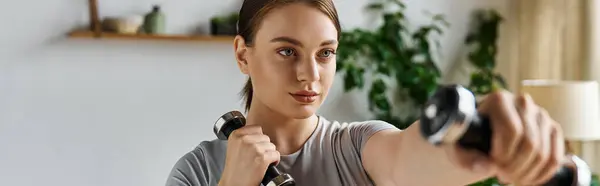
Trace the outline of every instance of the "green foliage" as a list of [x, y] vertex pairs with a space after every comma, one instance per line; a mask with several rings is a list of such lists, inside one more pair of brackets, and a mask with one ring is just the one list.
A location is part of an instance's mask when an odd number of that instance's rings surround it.
[[[439, 42], [432, 38], [432, 34], [443, 34], [443, 28], [450, 26], [445, 20], [443, 15], [430, 15], [430, 23], [411, 30], [404, 14], [406, 6], [399, 0], [381, 0], [370, 4], [365, 8], [381, 15], [383, 23], [377, 28], [373, 30], [359, 29], [345, 31], [341, 34], [337, 57], [338, 61], [337, 67], [338, 73], [344, 73], [344, 90], [348, 92], [357, 89], [368, 89], [369, 110], [374, 114], [376, 118], [390, 123], [401, 129], [405, 129], [418, 118], [420, 113], [416, 111], [410, 112], [399, 112], [391, 97], [403, 101], [402, 106], [409, 108], [420, 108], [434, 92], [437, 88], [441, 77], [440, 69], [436, 65], [433, 50], [439, 47]], [[506, 88], [506, 84], [503, 78], [494, 72], [497, 49], [498, 26], [502, 19], [499, 14], [492, 10], [478, 11], [474, 20], [474, 30], [469, 33], [465, 42], [471, 49], [468, 59], [477, 69], [471, 76], [468, 88], [476, 94], [485, 94], [497, 87]], [[402, 117], [395, 113], [403, 113]]]
[[598, 175], [594, 174], [592, 178], [592, 182], [591, 186], [600, 186], [600, 177]]
[[495, 178], [491, 178], [474, 184], [468, 185], [471, 186], [504, 186], [504, 185], [499, 183], [499, 181]]
[[217, 24], [235, 24], [238, 20], [239, 14], [236, 12], [225, 15], [221, 15], [215, 16], [211, 18], [211, 22]]
[[480, 10], [475, 12], [473, 23], [474, 29], [471, 33], [468, 34], [465, 43], [471, 49], [468, 56], [469, 60], [478, 70], [471, 74], [470, 84], [468, 87], [473, 93], [481, 95], [489, 93], [497, 88], [502, 88], [506, 89], [507, 85], [504, 79], [501, 75], [494, 72], [494, 68], [496, 67], [497, 42], [499, 29], [498, 28], [502, 20], [502, 18], [499, 13], [494, 10]]
[[[420, 108], [437, 88], [441, 74], [434, 60], [430, 37], [431, 33], [443, 34], [442, 28], [449, 25], [442, 15], [432, 15], [430, 24], [419, 27], [414, 31], [410, 31], [404, 14], [405, 6], [400, 0], [382, 0], [368, 5], [367, 9], [381, 15], [383, 23], [380, 27], [374, 30], [356, 29], [342, 33], [337, 54], [338, 61], [337, 66], [337, 71], [344, 74], [344, 90], [348, 92], [355, 89], [362, 89], [368, 86], [368, 91], [369, 110], [375, 114], [376, 118], [390, 123], [401, 129], [406, 128], [418, 118], [417, 114], [400, 117], [394, 114], [393, 102], [388, 95], [392, 94], [405, 101], [414, 104], [415, 108]], [[369, 86], [366, 80], [367, 74], [371, 80]], [[391, 87], [397, 87], [396, 91], [390, 91]]]

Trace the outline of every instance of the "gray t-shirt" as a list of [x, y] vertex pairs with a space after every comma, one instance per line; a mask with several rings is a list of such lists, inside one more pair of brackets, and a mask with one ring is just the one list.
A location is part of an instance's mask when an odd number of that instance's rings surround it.
[[[329, 121], [323, 117], [319, 116], [318, 126], [300, 150], [292, 154], [281, 156], [280, 162], [277, 166], [280, 171], [290, 174], [296, 180], [297, 186], [347, 186], [358, 185], [363, 186], [374, 185], [364, 170], [361, 159], [361, 152], [369, 137], [379, 131], [396, 127], [386, 122], [374, 120], [368, 121], [345, 123], [334, 121]], [[173, 168], [166, 182], [166, 186], [217, 186], [224, 167], [227, 142], [219, 140], [201, 142], [196, 148], [179, 159]]]

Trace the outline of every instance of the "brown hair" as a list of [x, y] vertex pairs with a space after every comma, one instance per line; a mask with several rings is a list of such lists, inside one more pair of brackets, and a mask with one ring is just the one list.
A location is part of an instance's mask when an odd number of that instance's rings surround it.
[[[338, 16], [337, 11], [332, 0], [244, 0], [239, 13], [239, 19], [237, 27], [237, 34], [243, 37], [247, 46], [253, 46], [255, 34], [259, 27], [262, 20], [266, 14], [275, 8], [294, 3], [304, 3], [318, 9], [328, 16], [333, 22], [338, 32], [338, 40], [341, 30], [341, 28]], [[248, 111], [252, 102], [253, 90], [251, 79], [249, 77], [242, 91], [242, 97], [246, 99], [245, 106], [246, 111]]]

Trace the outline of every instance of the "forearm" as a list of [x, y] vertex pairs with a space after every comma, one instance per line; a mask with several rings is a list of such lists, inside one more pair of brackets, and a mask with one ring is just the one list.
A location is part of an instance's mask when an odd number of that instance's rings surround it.
[[421, 135], [419, 129], [420, 125], [417, 121], [407, 129], [397, 134], [400, 144], [396, 150], [396, 156], [394, 164], [393, 177], [398, 185], [411, 185], [434, 186], [440, 185], [457, 186], [467, 185], [491, 176], [489, 175], [478, 175], [467, 170], [461, 169], [451, 163], [445, 151], [441, 148], [436, 147], [426, 141]]

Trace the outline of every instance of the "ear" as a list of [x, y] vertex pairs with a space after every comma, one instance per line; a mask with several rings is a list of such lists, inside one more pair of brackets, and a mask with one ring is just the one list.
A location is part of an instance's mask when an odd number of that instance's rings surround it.
[[248, 73], [248, 66], [247, 57], [248, 49], [246, 45], [243, 37], [239, 35], [237, 35], [234, 39], [234, 48], [236, 60], [239, 68], [241, 72], [247, 75]]

